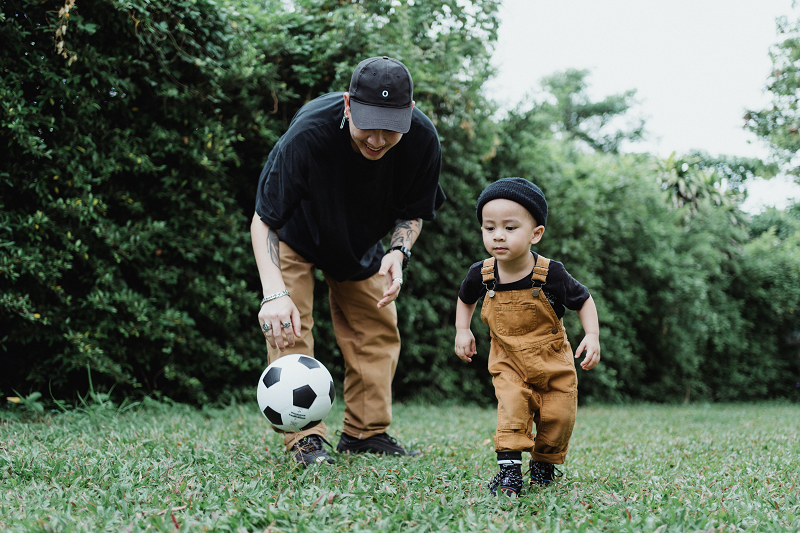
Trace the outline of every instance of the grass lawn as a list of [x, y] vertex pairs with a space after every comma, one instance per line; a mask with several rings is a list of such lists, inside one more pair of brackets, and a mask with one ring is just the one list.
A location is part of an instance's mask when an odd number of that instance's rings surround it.
[[[150, 402], [121, 413], [109, 403], [23, 422], [6, 414], [0, 421], [0, 531], [301, 531], [642, 531], [663, 533], [681, 531], [800, 531], [800, 404], [581, 407], [562, 481], [549, 489], [526, 488], [519, 499], [491, 498], [485, 486], [497, 469], [490, 440], [494, 429], [494, 410], [467, 406], [396, 405], [391, 434], [423, 452], [418, 458], [339, 457], [336, 465], [305, 470], [294, 466], [255, 404], [208, 411]], [[332, 430], [341, 428], [341, 405], [339, 401], [328, 419]]]

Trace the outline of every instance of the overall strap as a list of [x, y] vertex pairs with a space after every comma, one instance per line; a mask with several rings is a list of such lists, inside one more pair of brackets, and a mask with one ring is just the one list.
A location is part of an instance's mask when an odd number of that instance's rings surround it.
[[532, 279], [533, 282], [539, 281], [543, 286], [546, 282], [546, 280], [549, 269], [550, 260], [541, 255], [538, 255], [538, 258], [533, 270]]
[[482, 278], [483, 283], [486, 284], [488, 282], [495, 280], [494, 267], [495, 269], [495, 258], [488, 258], [484, 260], [483, 265], [481, 270]]

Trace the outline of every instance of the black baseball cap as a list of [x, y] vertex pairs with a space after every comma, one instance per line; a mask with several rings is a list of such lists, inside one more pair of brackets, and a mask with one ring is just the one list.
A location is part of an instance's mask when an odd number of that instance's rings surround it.
[[413, 81], [407, 68], [398, 60], [384, 56], [369, 58], [359, 63], [353, 73], [349, 88], [351, 119], [356, 128], [365, 130], [382, 129], [406, 134], [410, 128], [413, 105]]

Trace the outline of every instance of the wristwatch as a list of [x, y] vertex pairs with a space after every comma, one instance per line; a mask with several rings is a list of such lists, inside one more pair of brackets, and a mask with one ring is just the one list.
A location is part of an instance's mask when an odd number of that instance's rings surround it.
[[401, 251], [404, 255], [403, 263], [402, 264], [402, 268], [406, 268], [408, 264], [411, 255], [411, 251], [407, 248], [403, 246], [396, 246], [391, 248], [385, 253], [387, 254], [393, 251], [397, 250]]

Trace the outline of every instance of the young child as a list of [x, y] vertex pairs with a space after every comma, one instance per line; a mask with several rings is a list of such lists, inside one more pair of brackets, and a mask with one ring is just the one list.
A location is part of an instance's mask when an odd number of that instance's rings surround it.
[[488, 365], [498, 401], [497, 426], [495, 444], [500, 471], [489, 484], [492, 493], [519, 494], [523, 484], [521, 468], [523, 451], [530, 451], [530, 485], [549, 485], [557, 475], [554, 465], [564, 463], [577, 411], [577, 378], [570, 346], [562, 323], [565, 307], [576, 311], [586, 333], [574, 356], [587, 352], [581, 367], [588, 371], [600, 361], [599, 328], [596, 306], [587, 289], [568, 274], [563, 265], [532, 252], [531, 245], [538, 243], [544, 234], [548, 210], [544, 194], [536, 185], [522, 178], [504, 178], [490, 185], [481, 194], [477, 203], [477, 217], [480, 222], [484, 245], [491, 258], [473, 264], [461, 286], [457, 305], [455, 354], [468, 363], [476, 352], [475, 339], [469, 327], [478, 299], [483, 298], [481, 318], [491, 329], [491, 345]]

